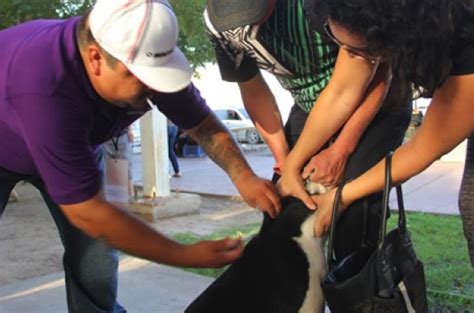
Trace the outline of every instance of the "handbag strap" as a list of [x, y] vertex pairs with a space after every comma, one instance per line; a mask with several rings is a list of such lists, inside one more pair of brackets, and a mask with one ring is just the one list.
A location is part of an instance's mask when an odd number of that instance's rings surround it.
[[336, 191], [333, 207], [332, 214], [330, 233], [328, 242], [327, 263], [329, 267], [329, 264], [334, 260], [335, 260], [333, 247], [335, 239], [336, 219], [337, 209], [340, 203], [341, 198], [342, 190], [346, 182], [344, 180], [338, 187]]
[[403, 197], [402, 187], [403, 186], [400, 185], [396, 186], [397, 200], [399, 211], [399, 215], [398, 224], [399, 228], [405, 232], [406, 232], [407, 228], [406, 227], [406, 217], [404, 204]]
[[[385, 174], [385, 179], [382, 204], [382, 218], [379, 233], [378, 249], [379, 251], [383, 248], [385, 233], [386, 235], [388, 205], [390, 196], [390, 191], [392, 187], [391, 170], [391, 164], [393, 152], [389, 152], [386, 157]], [[334, 251], [333, 246], [334, 248], [336, 225], [336, 219], [337, 209], [339, 206], [341, 200], [342, 190], [345, 185], [346, 181], [343, 181], [338, 187], [336, 191], [333, 207], [331, 225], [328, 243], [327, 260], [328, 267], [335, 260]], [[399, 211], [398, 226], [401, 232], [406, 232], [406, 217], [404, 205], [402, 189], [401, 185], [397, 185], [396, 188], [398, 208]]]
[[[381, 225], [379, 231], [378, 250], [380, 251], [383, 246], [386, 233], [388, 208], [390, 193], [393, 183], [392, 184], [391, 170], [392, 158], [393, 152], [389, 152], [386, 157], [385, 162], [385, 180], [383, 193], [382, 208], [382, 216]], [[406, 230], [406, 217], [403, 198], [402, 190], [401, 185], [397, 185], [396, 189], [398, 208], [399, 213], [398, 224], [399, 230], [405, 232]]]

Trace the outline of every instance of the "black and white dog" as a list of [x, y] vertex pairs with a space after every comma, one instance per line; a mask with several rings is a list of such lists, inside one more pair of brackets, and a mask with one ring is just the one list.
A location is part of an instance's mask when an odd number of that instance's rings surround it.
[[246, 246], [242, 257], [234, 263], [219, 277], [186, 309], [185, 313], [319, 313], [324, 311], [324, 300], [319, 281], [326, 272], [326, 263], [323, 248], [323, 239], [313, 236], [313, 224], [316, 212], [310, 210], [298, 199], [289, 197], [282, 200], [283, 211], [273, 220], [266, 215], [259, 232]]

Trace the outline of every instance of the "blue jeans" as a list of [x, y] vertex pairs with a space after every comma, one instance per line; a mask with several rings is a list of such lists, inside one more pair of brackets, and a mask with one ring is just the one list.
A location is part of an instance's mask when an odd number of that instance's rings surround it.
[[169, 160], [171, 161], [174, 172], [175, 173], [176, 173], [180, 172], [179, 168], [179, 164], [174, 149], [174, 145], [176, 141], [178, 129], [177, 126], [172, 125], [168, 125], [167, 127], [168, 135], [168, 146]]
[[43, 183], [39, 178], [27, 175], [22, 175], [0, 168], [0, 218], [5, 210], [10, 193], [16, 183], [22, 180], [28, 181], [39, 190], [56, 224], [64, 248], [63, 263], [65, 274], [65, 282], [67, 295], [68, 311], [72, 313], [123, 313], [127, 311], [116, 301], [117, 292], [118, 252], [101, 241], [92, 238], [70, 224], [59, 207], [49, 196]]

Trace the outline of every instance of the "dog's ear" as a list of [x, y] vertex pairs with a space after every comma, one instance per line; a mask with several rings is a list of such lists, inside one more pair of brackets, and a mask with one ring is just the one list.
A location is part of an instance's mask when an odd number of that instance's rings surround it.
[[301, 235], [301, 226], [306, 219], [312, 214], [314, 214], [314, 211], [309, 209], [300, 199], [293, 197], [286, 197], [281, 200], [282, 209], [279, 215], [273, 219], [265, 215], [260, 234], [269, 234], [273, 237], [297, 237]]
[[303, 202], [299, 199], [292, 196], [286, 196], [281, 199], [281, 206], [283, 210], [288, 207], [295, 205], [297, 203]]

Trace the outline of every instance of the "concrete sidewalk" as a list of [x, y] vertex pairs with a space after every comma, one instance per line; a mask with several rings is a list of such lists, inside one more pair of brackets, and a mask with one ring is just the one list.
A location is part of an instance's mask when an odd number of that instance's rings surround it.
[[[128, 313], [143, 313], [147, 312], [166, 313], [182, 313], [192, 301], [212, 282], [211, 278], [206, 277], [186, 272], [166, 266], [158, 265], [142, 260], [134, 258], [128, 258], [120, 263], [119, 296], [120, 304], [126, 308]], [[62, 274], [58, 273], [45, 276], [6, 286], [0, 288], [0, 313], [62, 313], [67, 312], [66, 297], [64, 286], [64, 280]], [[324, 313], [330, 313], [327, 307]]]
[[[123, 260], [120, 265], [119, 294], [120, 303], [126, 308], [129, 313], [147, 312], [172, 313], [182, 312], [212, 281], [212, 279], [165, 266], [154, 264], [143, 260], [129, 257]], [[63, 274], [57, 273], [20, 282], [0, 287], [0, 313], [62, 313], [67, 312], [66, 297]]]
[[[410, 211], [425, 212], [429, 213], [458, 215], [458, 196], [464, 165], [463, 161], [440, 161], [435, 162], [426, 170], [403, 184], [404, 197], [406, 209]], [[223, 170], [207, 157], [199, 158], [179, 158], [180, 167], [183, 177], [179, 178], [171, 178], [171, 189], [186, 192], [202, 194], [212, 194], [226, 196], [239, 196], [237, 191]], [[246, 157], [251, 166], [258, 175], [270, 179], [272, 175], [273, 159], [268, 150], [257, 152], [246, 153]], [[134, 179], [137, 184], [141, 184], [141, 174], [140, 155], [136, 154], [134, 158]], [[396, 198], [392, 191], [391, 203], [396, 204]]]

